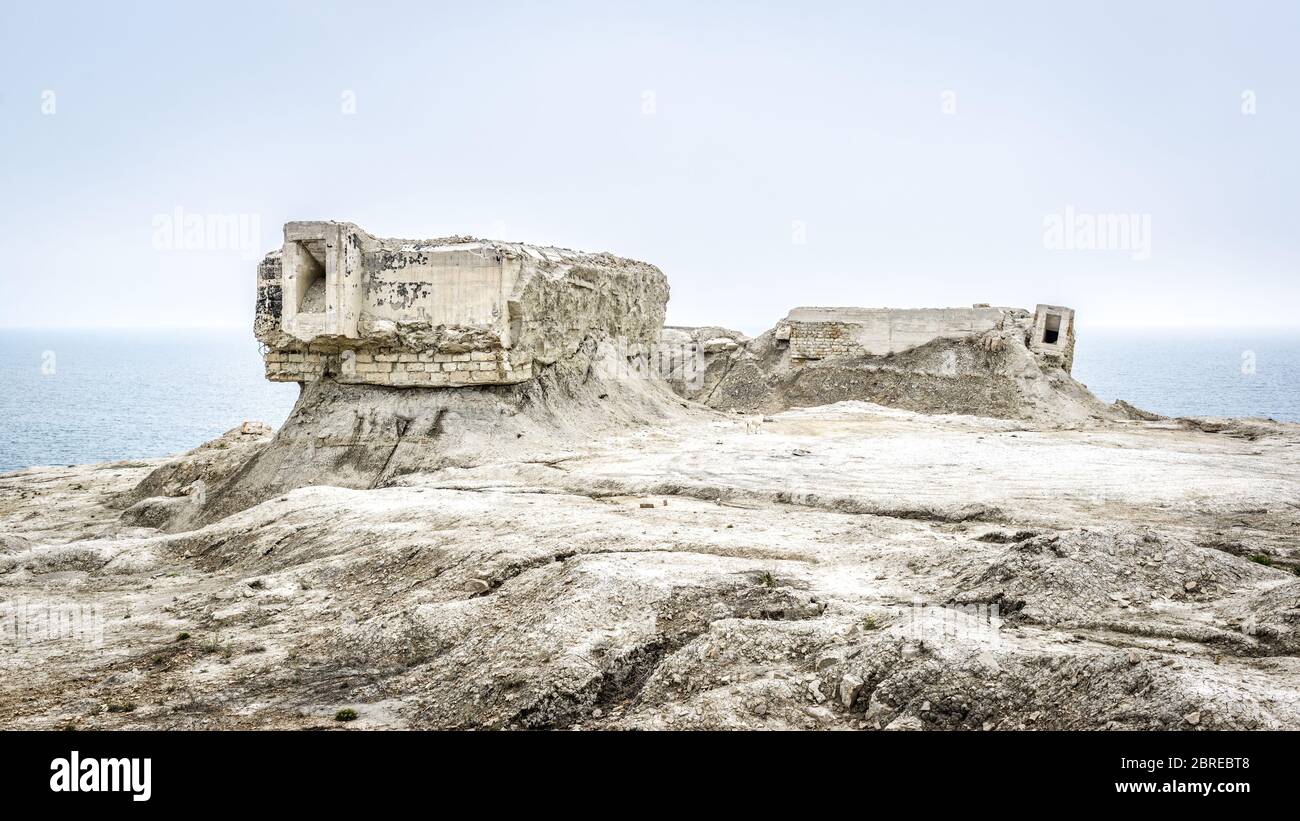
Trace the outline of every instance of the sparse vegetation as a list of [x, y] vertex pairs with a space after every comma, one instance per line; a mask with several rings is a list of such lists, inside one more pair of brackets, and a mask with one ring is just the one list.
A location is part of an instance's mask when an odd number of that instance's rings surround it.
[[178, 642], [183, 642], [188, 640], [191, 638], [191, 634], [187, 632], [181, 632], [177, 635], [176, 640]]
[[218, 654], [226, 659], [232, 658], [233, 652], [233, 648], [228, 644], [222, 642], [219, 635], [215, 635], [210, 639], [199, 644], [199, 651], [204, 654]]
[[760, 578], [760, 583], [764, 586], [770, 588], [776, 588], [776, 582], [770, 571], [765, 571]]
[[335, 715], [335, 720], [341, 722], [348, 722], [356, 720], [358, 716], [357, 712], [353, 709], [349, 708], [345, 708], [338, 711]]
[[1273, 561], [1271, 557], [1265, 554], [1254, 554], [1249, 557], [1250, 561], [1266, 566], [1273, 566]]
[[136, 704], [132, 702], [125, 702], [127, 703], [109, 704], [107, 707], [107, 712], [112, 713], [127, 713], [134, 712], [136, 708]]

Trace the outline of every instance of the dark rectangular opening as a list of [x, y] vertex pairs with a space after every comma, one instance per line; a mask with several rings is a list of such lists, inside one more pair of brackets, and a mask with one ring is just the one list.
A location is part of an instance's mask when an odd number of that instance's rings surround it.
[[1059, 338], [1060, 326], [1060, 315], [1054, 314], [1046, 314], [1044, 331], [1042, 341], [1046, 344], [1053, 344], [1057, 342]]
[[298, 288], [299, 297], [298, 310], [304, 313], [323, 313], [326, 309], [326, 291], [325, 245], [324, 240], [296, 241], [298, 275], [299, 279]]

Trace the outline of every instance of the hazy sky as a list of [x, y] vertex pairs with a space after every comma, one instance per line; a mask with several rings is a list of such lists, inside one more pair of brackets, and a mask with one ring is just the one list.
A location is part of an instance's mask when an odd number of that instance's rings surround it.
[[[255, 258], [280, 244], [280, 225], [292, 219], [347, 219], [378, 235], [416, 237], [469, 233], [616, 253], [657, 263], [671, 279], [670, 322], [764, 330], [796, 305], [924, 306], [1057, 303], [1078, 308], [1080, 324], [1300, 325], [1300, 4], [1292, 2], [758, 3], [355, 3], [69, 4], [4, 2], [0, 17], [0, 220], [5, 250], [0, 280], [0, 325], [252, 325]], [[236, 213], [261, 232], [242, 249], [167, 247], [168, 221], [177, 211], [202, 218]], [[1090, 219], [1115, 229], [1088, 248]]]

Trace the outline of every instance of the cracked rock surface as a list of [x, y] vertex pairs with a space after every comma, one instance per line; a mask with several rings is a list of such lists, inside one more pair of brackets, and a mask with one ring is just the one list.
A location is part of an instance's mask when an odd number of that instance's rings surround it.
[[[542, 436], [518, 450], [459, 438], [456, 458], [424, 460], [381, 481], [290, 487], [197, 528], [177, 530], [165, 510], [150, 518], [148, 500], [183, 500], [236, 474], [230, 450], [249, 460], [270, 446], [260, 431], [171, 460], [30, 469], [0, 476], [0, 722], [6, 728], [466, 728], [707, 729], [1300, 728], [1300, 426], [1252, 422], [1252, 437], [1234, 435], [1235, 427], [1171, 421], [1100, 421], [1065, 427], [964, 416], [927, 416], [857, 401], [759, 416], [703, 411], [645, 414], [577, 436]], [[531, 416], [501, 428], [529, 440]], [[344, 707], [360, 715], [346, 726], [332, 719]], [[69, 615], [42, 628], [40, 612]], [[320, 420], [343, 413], [316, 402]]]

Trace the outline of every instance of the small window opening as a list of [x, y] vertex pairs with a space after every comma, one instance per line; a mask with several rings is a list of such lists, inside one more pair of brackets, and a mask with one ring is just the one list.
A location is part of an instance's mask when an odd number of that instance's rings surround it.
[[299, 311], [306, 313], [323, 313], [326, 308], [325, 244], [323, 240], [296, 243], [298, 251], [297, 269], [299, 301]]
[[1046, 344], [1053, 344], [1057, 342], [1059, 338], [1061, 315], [1051, 314], [1046, 315], [1045, 325], [1042, 342]]

